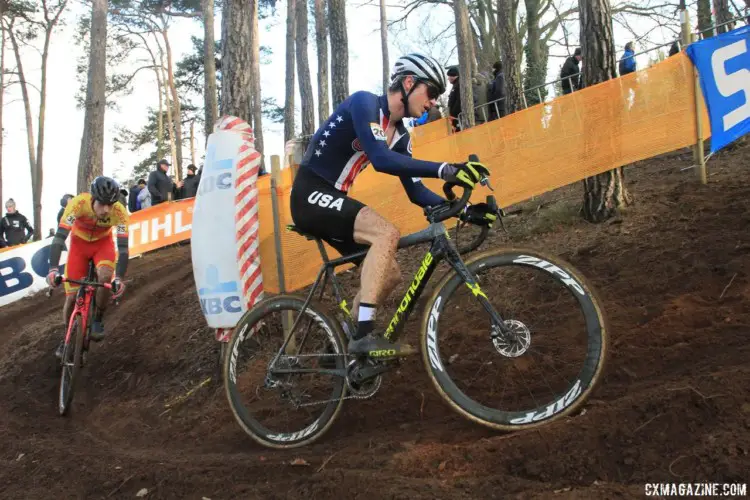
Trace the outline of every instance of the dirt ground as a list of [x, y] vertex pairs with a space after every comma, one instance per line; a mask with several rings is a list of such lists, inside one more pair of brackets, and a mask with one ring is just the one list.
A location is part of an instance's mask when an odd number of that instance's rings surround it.
[[[332, 429], [317, 443], [299, 450], [275, 451], [257, 446], [235, 423], [216, 375], [216, 343], [201, 314], [192, 277], [189, 245], [154, 252], [131, 262], [126, 300], [111, 310], [106, 323], [110, 338], [93, 347], [69, 418], [56, 413], [58, 372], [52, 352], [61, 334], [61, 293], [49, 299], [40, 294], [0, 309], [0, 498], [132, 498], [144, 488], [148, 498], [384, 498], [627, 498], [644, 496], [645, 482], [748, 482], [750, 467], [750, 278], [750, 146], [714, 156], [709, 162], [709, 185], [700, 185], [693, 170], [680, 171], [691, 163], [690, 152], [675, 153], [628, 167], [625, 178], [636, 204], [614, 220], [597, 225], [584, 222], [575, 213], [582, 196], [579, 184], [557, 190], [519, 206], [521, 213], [507, 219], [508, 235], [497, 228], [482, 248], [513, 243], [547, 250], [572, 262], [598, 288], [610, 325], [609, 359], [603, 377], [581, 413], [539, 429], [503, 435], [480, 427], [458, 416], [436, 395], [419, 359], [388, 375], [378, 395], [366, 401], [348, 401]], [[403, 253], [404, 273], [413, 273], [424, 247]], [[179, 399], [211, 376], [211, 380], [185, 399]]]

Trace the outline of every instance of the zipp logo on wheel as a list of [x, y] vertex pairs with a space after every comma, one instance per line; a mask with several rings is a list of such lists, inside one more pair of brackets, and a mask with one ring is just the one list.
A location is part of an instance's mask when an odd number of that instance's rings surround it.
[[325, 208], [335, 209], [341, 211], [344, 199], [343, 197], [337, 197], [334, 202], [334, 197], [328, 194], [324, 194], [318, 191], [313, 191], [309, 196], [307, 200], [310, 204], [319, 206]]
[[587, 296], [582, 286], [573, 278], [567, 273], [555, 265], [545, 260], [530, 256], [522, 255], [513, 260], [513, 262], [523, 264], [530, 264], [534, 266], [545, 270], [551, 273], [556, 274], [562, 278], [563, 283], [570, 286], [583, 296]]

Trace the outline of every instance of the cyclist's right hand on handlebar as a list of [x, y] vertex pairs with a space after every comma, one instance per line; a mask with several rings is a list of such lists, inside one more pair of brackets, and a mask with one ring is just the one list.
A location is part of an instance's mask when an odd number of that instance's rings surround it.
[[59, 272], [58, 268], [51, 268], [48, 273], [46, 280], [48, 285], [53, 288], [57, 287], [62, 281], [62, 277]]
[[485, 176], [489, 176], [489, 170], [480, 162], [469, 161], [465, 163], [459, 163], [447, 164], [442, 168], [441, 177], [446, 183], [463, 187], [467, 189], [473, 189], [478, 182]]

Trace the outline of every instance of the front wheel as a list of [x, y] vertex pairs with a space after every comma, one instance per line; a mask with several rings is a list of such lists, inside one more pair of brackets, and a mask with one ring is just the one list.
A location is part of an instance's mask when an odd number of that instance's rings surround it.
[[[460, 414], [487, 427], [502, 430], [516, 430], [539, 426], [569, 415], [587, 399], [602, 372], [607, 346], [607, 330], [600, 303], [593, 289], [576, 269], [561, 259], [532, 249], [510, 248], [484, 252], [467, 261], [466, 265], [480, 286], [470, 288], [457, 273], [450, 273], [439, 283], [425, 310], [421, 339], [423, 359], [429, 375], [440, 395]], [[502, 319], [504, 334], [496, 325], [480, 300], [483, 296]]]
[[340, 411], [345, 395], [346, 355], [339, 326], [323, 311], [322, 306], [311, 302], [302, 313], [304, 300], [295, 296], [279, 295], [260, 302], [244, 314], [237, 324], [228, 343], [223, 369], [224, 386], [230, 407], [237, 421], [245, 432], [258, 443], [271, 448], [293, 448], [309, 444], [321, 437], [330, 427]]
[[59, 388], [59, 412], [61, 416], [66, 414], [70, 407], [73, 397], [75, 386], [82, 363], [82, 358], [84, 337], [81, 325], [81, 314], [77, 313], [71, 325], [71, 330], [64, 347], [61, 363], [61, 376]]

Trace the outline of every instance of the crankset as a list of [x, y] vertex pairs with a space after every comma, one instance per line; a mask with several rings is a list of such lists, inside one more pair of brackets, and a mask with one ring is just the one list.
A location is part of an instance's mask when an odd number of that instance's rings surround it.
[[361, 398], [368, 398], [374, 395], [379, 389], [382, 383], [382, 379], [381, 374], [390, 370], [392, 365], [381, 362], [377, 362], [365, 357], [364, 361], [360, 361], [355, 359], [351, 360], [347, 368], [347, 375], [346, 380], [347, 386], [352, 394]]

